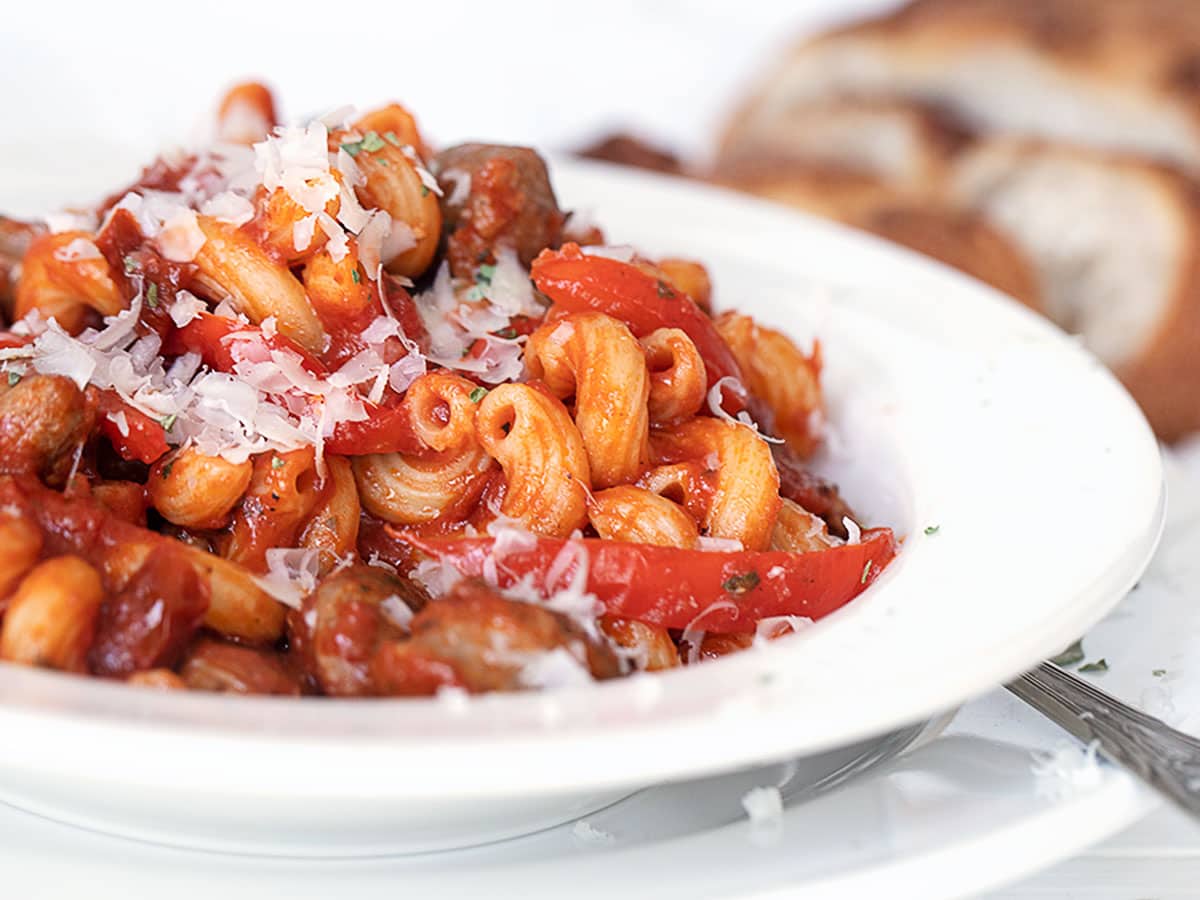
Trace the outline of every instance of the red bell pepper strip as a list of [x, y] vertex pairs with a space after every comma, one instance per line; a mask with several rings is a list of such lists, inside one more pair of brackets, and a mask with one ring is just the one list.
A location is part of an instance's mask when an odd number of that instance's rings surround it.
[[[99, 390], [92, 388], [97, 411], [99, 429], [123, 459], [139, 461], [148, 464], [155, 462], [169, 450], [163, 424], [129, 405], [113, 390]], [[127, 434], [123, 432], [110, 416], [123, 412]]]
[[269, 350], [289, 352], [298, 356], [303, 367], [318, 378], [328, 374], [325, 366], [298, 344], [281, 334], [267, 334], [255, 325], [204, 312], [200, 313], [188, 323], [172, 332], [164, 342], [164, 352], [168, 355], [177, 355], [187, 352], [198, 353], [205, 365], [217, 371], [231, 373], [237, 360], [233, 350], [239, 342], [225, 339], [231, 334], [250, 333]]
[[[892, 560], [898, 549], [892, 530], [884, 528], [863, 532], [860, 542], [801, 554], [778, 551], [722, 553], [680, 549], [596, 539], [576, 541], [587, 550], [588, 566], [587, 590], [603, 601], [609, 614], [675, 629], [694, 627], [720, 633], [753, 632], [760, 619], [786, 615], [822, 618], [860, 594]], [[391, 530], [392, 536], [470, 576], [481, 577], [496, 545], [493, 538], [438, 538]], [[546, 575], [567, 540], [539, 538], [532, 549], [509, 552], [496, 563], [500, 587], [508, 587], [529, 575], [535, 588], [544, 591]]]
[[430, 449], [418, 438], [414, 430], [410, 411], [399, 396], [392, 394], [392, 404], [368, 407], [368, 419], [356, 422], [341, 422], [336, 426], [332, 435], [324, 441], [325, 452], [340, 455], [356, 455], [397, 452], [418, 455], [431, 453]]
[[[226, 339], [230, 334], [251, 332], [270, 350], [285, 351], [296, 355], [305, 369], [317, 378], [325, 378], [329, 374], [322, 363], [294, 342], [280, 334], [268, 335], [256, 326], [208, 313], [201, 314], [170, 335], [165, 344], [165, 352], [171, 356], [191, 351], [198, 353], [206, 365], [217, 371], [232, 372], [237, 359], [234, 349], [238, 342]], [[351, 455], [392, 452], [419, 453], [429, 452], [413, 432], [410, 412], [402, 405], [400, 397], [392, 395], [392, 404], [368, 407], [368, 418], [362, 421], [339, 423], [325, 442], [325, 451], [332, 454]]]
[[664, 280], [656, 278], [631, 264], [605, 257], [584, 254], [577, 244], [567, 243], [559, 251], [545, 250], [532, 262], [531, 275], [537, 288], [559, 306], [573, 312], [598, 311], [623, 321], [638, 338], [660, 328], [680, 328], [691, 338], [706, 365], [708, 386], [725, 376], [741, 377], [741, 371], [736, 359], [710, 319], [693, 300]]

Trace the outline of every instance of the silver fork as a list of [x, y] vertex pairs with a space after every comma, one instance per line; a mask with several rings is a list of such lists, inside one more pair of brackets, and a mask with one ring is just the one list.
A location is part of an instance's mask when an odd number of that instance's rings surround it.
[[1169, 726], [1161, 720], [1133, 708], [1049, 662], [1045, 662], [1007, 685], [1007, 689], [1083, 742], [1097, 741], [1101, 752], [1109, 759], [1125, 768], [1195, 818], [1200, 818], [1200, 741]]

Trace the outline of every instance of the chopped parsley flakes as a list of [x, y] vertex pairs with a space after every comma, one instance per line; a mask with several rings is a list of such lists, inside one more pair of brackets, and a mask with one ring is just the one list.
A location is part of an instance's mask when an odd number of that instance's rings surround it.
[[389, 142], [398, 147], [401, 147], [401, 142], [394, 131], [389, 130], [384, 133], [383, 137]]
[[161, 419], [160, 423], [163, 429], [168, 432], [172, 429], [178, 418], [178, 414], [169, 414]]
[[470, 400], [475, 403], [479, 403], [488, 393], [487, 389], [481, 386], [478, 386], [471, 391], [469, 395]]
[[357, 268], [352, 271], [352, 278], [354, 283], [357, 284], [361, 282], [361, 277], [359, 272]]
[[1082, 673], [1086, 673], [1107, 672], [1109, 667], [1106, 659], [1102, 658], [1095, 662], [1088, 663], [1080, 667], [1078, 671]]
[[860, 584], [866, 584], [872, 567], [872, 561], [868, 560], [865, 564], [860, 579]]
[[370, 152], [374, 152], [382, 149], [385, 145], [384, 141], [375, 131], [371, 130], [366, 133], [361, 142], [361, 149]]
[[146, 297], [148, 306], [152, 309], [157, 308], [158, 302], [158, 287], [156, 283], [151, 282], [147, 289]]
[[1068, 667], [1076, 664], [1082, 661], [1085, 656], [1081, 640], [1077, 640], [1063, 651], [1049, 660], [1052, 663], [1061, 667]]
[[7, 373], [7, 382], [9, 387], [12, 387], [19, 383], [21, 379], [21, 374], [15, 371], [11, 371]]
[[940, 525], [931, 525], [924, 528], [924, 533], [929, 536], [935, 535], [939, 533], [940, 529]]
[[477, 270], [475, 279], [477, 283], [490, 286], [496, 270], [496, 265], [492, 264], [482, 264]]
[[752, 570], [747, 572], [733, 576], [726, 580], [722, 586], [725, 591], [734, 595], [742, 595], [747, 593], [757, 587], [761, 581], [758, 573]]
[[283, 468], [285, 465], [285, 463], [279, 456], [273, 457], [271, 465], [273, 470], [277, 470]]

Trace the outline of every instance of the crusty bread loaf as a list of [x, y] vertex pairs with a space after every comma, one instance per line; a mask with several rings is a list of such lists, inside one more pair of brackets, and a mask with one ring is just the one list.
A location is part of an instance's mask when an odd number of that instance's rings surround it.
[[711, 178], [722, 185], [793, 206], [824, 217], [846, 222], [907, 197], [906, 192], [891, 185], [881, 178], [842, 167], [792, 163], [787, 165], [772, 158], [760, 160], [747, 159], [744, 164], [726, 167]]
[[1033, 266], [1009, 238], [978, 213], [950, 207], [925, 204], [895, 203], [864, 212], [849, 222], [879, 236], [932, 257], [1000, 290], [1034, 309], [1041, 309], [1040, 291]]
[[772, 163], [757, 168], [749, 158], [741, 169], [727, 169], [719, 179], [723, 184], [860, 228], [930, 256], [959, 269], [1036, 308], [1040, 307], [1034, 271], [1011, 241], [978, 214], [933, 203], [924, 193], [894, 187], [880, 178], [838, 168], [801, 165], [782, 166]]
[[910, 101], [844, 98], [788, 109], [773, 117], [750, 117], [743, 127], [727, 130], [714, 166], [717, 173], [734, 173], [800, 166], [830, 167], [875, 178], [908, 192], [925, 192], [940, 181], [947, 159], [961, 144], [966, 135], [950, 118], [924, 105]]
[[1200, 172], [1200, 4], [1192, 0], [918, 0], [890, 16], [851, 26], [802, 43], [775, 67], [733, 117], [722, 145], [735, 146], [741, 134], [761, 133], [789, 120], [795, 111], [840, 97], [916, 99], [945, 111], [976, 131], [1018, 134], [1139, 153]]
[[957, 160], [950, 179], [950, 192], [963, 206], [984, 215], [1017, 243], [1036, 269], [1043, 313], [1067, 330], [1081, 334], [1086, 344], [1118, 374], [1141, 404], [1157, 433], [1166, 440], [1174, 440], [1200, 427], [1200, 243], [1200, 198], [1192, 181], [1167, 168], [1147, 161], [1097, 151], [1014, 139], [992, 139], [976, 143]]

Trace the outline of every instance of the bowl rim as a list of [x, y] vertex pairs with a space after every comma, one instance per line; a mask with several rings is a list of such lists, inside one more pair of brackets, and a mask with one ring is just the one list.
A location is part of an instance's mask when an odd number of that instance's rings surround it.
[[[832, 653], [871, 645], [860, 633], [899, 613], [885, 598], [918, 597], [942, 584], [966, 584], [964, 568], [988, 559], [960, 535], [931, 539], [912, 526], [897, 559], [858, 600], [799, 635], [707, 665], [551, 692], [428, 699], [305, 700], [136, 691], [123, 685], [0, 664], [0, 732], [21, 738], [0, 743], [0, 769], [27, 769], [157, 788], [178, 787], [181, 768], [198, 784], [233, 793], [300, 792], [315, 795], [493, 795], [609, 788], [701, 775], [870, 737], [943, 711], [1014, 676], [1079, 635], [1111, 608], [1145, 568], [1161, 534], [1166, 499], [1157, 443], [1133, 401], [1115, 379], [1071, 339], [1014, 301], [940, 264], [847, 228], [722, 189], [602, 164], [558, 160], [552, 170], [561, 195], [569, 202], [626, 197], [616, 219], [651, 240], [657, 227], [672, 246], [736, 246], [727, 257], [785, 283], [798, 277], [848, 285], [864, 297], [903, 284], [908, 298], [893, 311], [873, 299], [839, 305], [835, 314], [869, 334], [874, 321], [881, 341], [892, 335], [915, 384], [946, 392], [934, 398], [906, 397], [915, 410], [907, 423], [926, 422], [971, 394], [966, 387], [939, 386], [937, 372], [975, 371], [957, 343], [964, 321], [974, 323], [968, 347], [994, 347], [1003, 361], [1015, 352], [1037, 372], [1059, 375], [1081, 391], [1077, 400], [1105, 414], [1089, 424], [1064, 416], [1105, 447], [1085, 448], [1078, 466], [1115, 476], [1128, 469], [1111, 520], [1097, 518], [1104, 503], [1061, 487], [1063, 497], [1084, 503], [1092, 538], [1108, 555], [1097, 563], [1080, 547], [1064, 547], [1072, 572], [1042, 572], [1055, 587], [1042, 612], [1022, 611], [1036, 632], [1008, 645], [979, 635], [928, 660], [908, 659], [876, 639], [887, 659], [842, 666]], [[1043, 428], [1029, 435], [1009, 433], [1005, 450], [1031, 456], [1030, 442], [1073, 439], [1046, 406], [1062, 400], [1049, 384], [1043, 397], [1012, 390], [990, 414], [962, 410], [974, 428]], [[813, 696], [820, 680], [810, 653], [837, 672], [831, 698]], [[945, 464], [937, 433], [909, 437]], [[1015, 589], [1021, 580], [998, 570], [991, 577]], [[997, 611], [987, 608], [979, 619], [998, 629]], [[910, 526], [928, 512], [920, 495]], [[836, 697], [859, 700], [859, 708], [840, 708]], [[1059, 475], [1072, 476], [1054, 445]], [[963, 556], [941, 563], [950, 548]], [[939, 333], [952, 345], [938, 352]], [[982, 497], [998, 502], [998, 487]], [[796, 260], [796, 246], [812, 252]], [[922, 347], [934, 361], [918, 359]]]

